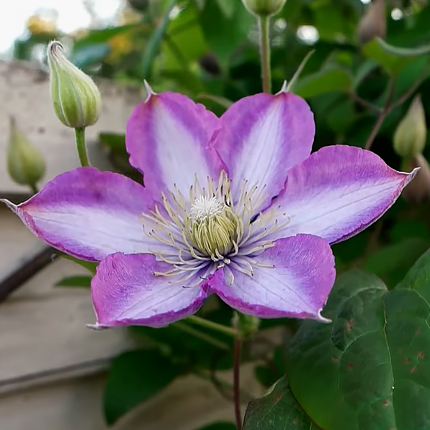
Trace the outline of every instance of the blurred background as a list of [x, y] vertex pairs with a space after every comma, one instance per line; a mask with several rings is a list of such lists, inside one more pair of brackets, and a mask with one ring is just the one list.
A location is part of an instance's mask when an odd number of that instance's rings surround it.
[[[98, 82], [104, 99], [101, 120], [87, 131], [91, 161], [101, 168], [119, 171], [139, 181], [141, 177], [128, 165], [124, 142], [124, 129], [130, 111], [143, 98], [142, 83], [146, 78], [155, 91], [181, 91], [221, 115], [233, 101], [261, 91], [257, 20], [236, 0], [16, 0], [0, 5], [0, 194], [20, 203], [32, 194], [28, 184], [10, 175], [5, 156], [14, 144], [10, 120], [40, 153], [46, 166], [37, 181], [39, 187], [61, 172], [78, 166], [72, 131], [62, 126], [52, 112], [45, 54], [48, 41], [55, 39], [62, 41], [70, 59]], [[0, 213], [0, 412], [2, 430], [75, 429], [155, 429], [198, 430], [210, 422], [232, 419], [228, 385], [216, 376], [231, 367], [230, 355], [195, 339], [185, 323], [160, 330], [146, 329], [118, 330], [96, 333], [84, 328], [94, 320], [89, 291], [91, 264], [83, 267], [61, 258], [52, 259], [53, 251], [30, 234], [10, 211], [2, 207]], [[271, 19], [272, 85], [274, 93], [290, 80], [307, 54], [314, 51], [292, 90], [308, 101], [315, 115], [316, 129], [314, 151], [325, 145], [342, 144], [371, 148], [393, 168], [409, 171], [417, 165], [421, 171], [392, 209], [377, 223], [351, 240], [333, 246], [338, 273], [356, 267], [379, 275], [392, 289], [430, 245], [430, 154], [427, 129], [430, 109], [430, 3], [426, 0], [289, 0], [281, 12]], [[259, 394], [283, 373], [280, 340], [276, 333], [250, 348], [244, 359], [249, 365], [243, 380], [246, 395]], [[214, 299], [205, 314], [208, 318], [229, 324], [232, 312]], [[295, 321], [265, 321], [261, 329], [294, 331]], [[395, 142], [397, 129], [405, 117], [403, 136]], [[144, 354], [133, 349], [146, 347]], [[382, 110], [385, 117], [377, 125]], [[214, 429], [229, 430], [228, 425]]]

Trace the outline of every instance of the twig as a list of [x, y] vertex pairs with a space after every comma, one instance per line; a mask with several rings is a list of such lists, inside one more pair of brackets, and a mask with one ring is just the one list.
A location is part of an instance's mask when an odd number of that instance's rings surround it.
[[415, 91], [420, 85], [422, 82], [424, 78], [430, 67], [430, 61], [423, 69], [414, 84], [410, 87], [408, 91], [390, 106], [388, 110], [388, 114], [390, 112], [405, 102]]
[[376, 122], [367, 140], [365, 145], [365, 149], [369, 150], [371, 147], [376, 136], [386, 117], [390, 110], [390, 106], [392, 99], [394, 95], [395, 83], [396, 82], [395, 77], [392, 76], [389, 83], [389, 87], [387, 97], [384, 104], [384, 108], [380, 112]]
[[358, 96], [355, 92], [351, 90], [352, 91], [348, 91], [348, 95], [358, 104], [370, 110], [380, 113], [383, 109], [379, 107], [374, 105]]
[[234, 405], [236, 425], [237, 430], [242, 430], [242, 419], [240, 407], [240, 367], [241, 351], [242, 343], [240, 338], [236, 338], [234, 342], [233, 369], [233, 389]]

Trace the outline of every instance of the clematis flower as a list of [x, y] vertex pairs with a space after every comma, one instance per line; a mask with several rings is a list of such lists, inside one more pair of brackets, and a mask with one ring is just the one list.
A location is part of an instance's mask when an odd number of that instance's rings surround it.
[[292, 317], [325, 320], [321, 312], [335, 279], [334, 259], [329, 245], [355, 235], [381, 216], [394, 202], [413, 175], [392, 170], [375, 154], [355, 147], [343, 146], [326, 147], [310, 155], [314, 136], [313, 116], [307, 103], [298, 96], [282, 91], [276, 95], [260, 94], [244, 98], [233, 104], [220, 119], [183, 95], [168, 92], [155, 95], [150, 89], [148, 99], [136, 107], [127, 124], [126, 145], [131, 164], [144, 174], [144, 187], [122, 175], [90, 168], [81, 168], [61, 174], [49, 183], [37, 195], [17, 206], [7, 202], [32, 232], [49, 244], [77, 258], [100, 262], [92, 284], [92, 296], [97, 319], [96, 328], [137, 324], [160, 327], [196, 312], [208, 295], [215, 293], [227, 304], [243, 313], [263, 318]]

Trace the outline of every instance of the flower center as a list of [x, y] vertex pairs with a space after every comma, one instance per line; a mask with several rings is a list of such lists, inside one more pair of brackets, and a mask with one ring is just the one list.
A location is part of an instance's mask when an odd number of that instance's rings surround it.
[[215, 196], [210, 197], [202, 195], [195, 199], [190, 211], [191, 227], [191, 240], [199, 251], [215, 260], [222, 259], [229, 254], [234, 247], [237, 246], [239, 232], [238, 229], [238, 221], [237, 216], [230, 207]]

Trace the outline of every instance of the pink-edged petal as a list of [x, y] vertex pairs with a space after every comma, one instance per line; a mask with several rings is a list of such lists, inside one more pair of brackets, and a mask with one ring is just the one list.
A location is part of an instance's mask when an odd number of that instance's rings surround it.
[[190, 186], [194, 184], [196, 176], [202, 186], [206, 185], [208, 176], [217, 179], [223, 164], [215, 150], [206, 148], [213, 134], [219, 127], [219, 119], [202, 105], [196, 104], [186, 96], [168, 92], [156, 94], [150, 92], [148, 99], [136, 107], [127, 123], [126, 136], [126, 144], [127, 150], [130, 155], [130, 163], [144, 174], [144, 183], [155, 199], [159, 199], [161, 191], [173, 190], [174, 183], [184, 195], [188, 195]]
[[300, 233], [307, 233], [321, 237], [331, 243], [335, 243], [357, 234], [384, 214], [396, 200], [403, 189], [415, 175], [415, 171], [410, 174], [398, 172], [392, 169], [378, 156], [372, 152], [353, 147], [338, 145], [323, 148], [310, 156], [306, 161], [290, 170], [283, 193], [273, 202], [272, 211], [276, 206], [286, 216], [289, 222], [275, 234], [274, 238], [290, 236]]
[[[96, 328], [132, 325], [144, 325], [154, 327], [162, 327], [194, 313], [199, 309], [207, 295], [205, 286], [189, 287], [176, 281], [175, 276], [155, 276], [154, 272], [168, 272], [172, 267], [165, 263], [156, 261], [155, 256], [148, 254], [141, 254], [127, 255], [119, 253], [108, 256], [100, 262], [91, 285], [93, 303], [97, 318]], [[189, 281], [191, 285], [198, 279], [198, 274]]]
[[48, 183], [40, 192], [27, 201], [17, 206], [5, 201], [8, 205], [34, 234], [52, 246], [80, 259], [99, 261], [107, 255], [116, 252], [134, 253], [139, 252], [148, 252], [149, 247], [158, 245], [144, 235], [141, 214], [154, 207], [154, 202], [146, 190], [139, 184], [124, 176], [109, 172], [101, 172], [94, 168], [78, 168], [78, 169], [61, 174]]
[[226, 274], [225, 270], [218, 270], [210, 282], [210, 288], [226, 303], [240, 312], [262, 318], [294, 317], [299, 318], [310, 318], [322, 321], [328, 321], [320, 314], [335, 280], [334, 258], [329, 245], [326, 241], [318, 237], [310, 235], [298, 235], [276, 241], [274, 247], [268, 249], [254, 259], [261, 264], [274, 266], [272, 267], [253, 266], [253, 277], [235, 270], [233, 264], [231, 268], [234, 278], [233, 284], [229, 284], [231, 277]]
[[311, 151], [315, 130], [313, 115], [307, 103], [299, 97], [291, 93], [281, 92], [276, 95], [260, 94], [246, 97], [233, 104], [220, 119], [222, 127], [213, 142], [213, 147], [217, 150], [228, 169], [232, 182], [233, 198], [238, 199], [244, 180], [248, 180], [247, 189], [257, 185], [265, 197], [256, 208], [256, 212], [272, 198], [278, 195], [284, 185], [288, 170], [308, 157]]

